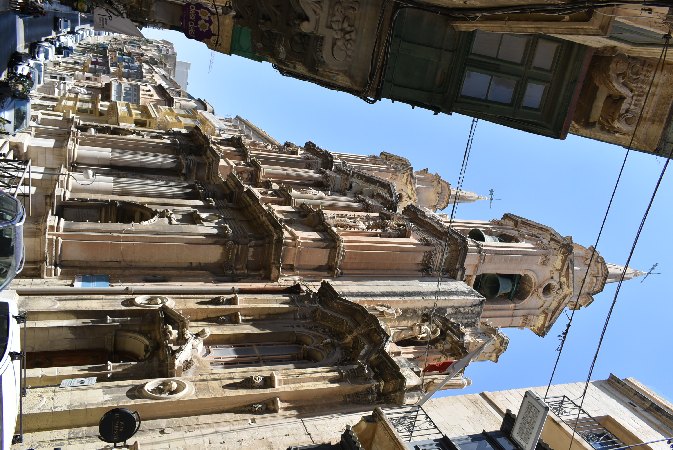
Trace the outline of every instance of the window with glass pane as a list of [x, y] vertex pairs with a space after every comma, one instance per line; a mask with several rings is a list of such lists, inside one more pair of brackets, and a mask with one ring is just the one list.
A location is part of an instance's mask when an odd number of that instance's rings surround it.
[[485, 32], [477, 31], [473, 43], [471, 53], [476, 54], [496, 58], [499, 50], [502, 34]]
[[511, 79], [493, 76], [492, 79], [487, 98], [489, 100], [500, 103], [507, 104], [511, 103], [512, 98], [516, 85], [516, 81]]
[[558, 43], [542, 39], [538, 39], [533, 57], [532, 66], [536, 68], [547, 70], [551, 70], [558, 48]]
[[527, 46], [531, 38], [525, 36], [477, 31], [473, 43], [471, 51], [474, 54], [498, 59], [519, 64], [522, 62]]
[[527, 108], [538, 109], [540, 108], [545, 91], [547, 85], [538, 83], [530, 82], [526, 84], [526, 88], [523, 99], [522, 106]]
[[519, 64], [522, 62], [525, 51], [530, 38], [514, 35], [505, 34], [502, 37], [497, 57], [502, 60], [513, 62]]
[[464, 80], [461, 95], [474, 98], [485, 99], [488, 93], [489, 86], [492, 78], [490, 75], [472, 71], [467, 71]]
[[486, 74], [467, 70], [461, 91], [461, 96], [476, 98], [506, 104], [510, 104], [516, 85], [516, 80]]

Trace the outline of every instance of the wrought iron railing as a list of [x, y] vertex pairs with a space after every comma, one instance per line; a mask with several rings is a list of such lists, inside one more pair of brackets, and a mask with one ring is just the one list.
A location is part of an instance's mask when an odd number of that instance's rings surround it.
[[611, 433], [594, 418], [567, 396], [549, 397], [545, 400], [551, 411], [555, 413], [566, 425], [575, 430], [576, 436], [580, 436], [584, 440], [592, 447], [596, 449], [606, 450], [622, 448], [626, 445]]
[[22, 196], [23, 202], [29, 216], [32, 212], [32, 198], [31, 194], [32, 186], [31, 160], [26, 161], [0, 158], [0, 188], [14, 197]]
[[442, 438], [443, 434], [432, 420], [421, 407], [413, 406], [404, 406], [406, 407], [388, 408], [383, 410], [387, 419], [388, 419], [404, 442], [415, 442]]

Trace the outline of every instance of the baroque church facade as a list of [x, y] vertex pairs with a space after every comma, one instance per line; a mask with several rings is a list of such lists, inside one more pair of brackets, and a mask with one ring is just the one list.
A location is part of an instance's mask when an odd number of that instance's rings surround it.
[[[475, 359], [497, 361], [509, 343], [502, 329], [524, 327], [544, 337], [564, 309], [587, 307], [608, 282], [617, 280], [623, 270], [545, 225], [509, 213], [493, 221], [451, 219], [441, 211], [455, 202], [476, 201], [479, 195], [457, 190], [430, 170], [415, 170], [407, 159], [384, 152], [372, 157], [326, 150], [311, 141], [303, 145], [281, 143], [242, 117], [220, 118], [206, 101], [189, 96], [169, 76], [174, 53], [169, 42], [110, 37], [83, 44], [73, 56], [50, 64], [44, 83], [34, 96], [30, 127], [12, 138], [4, 156], [29, 166], [29, 185], [18, 186], [29, 214], [25, 226], [25, 268], [12, 287], [26, 316], [24, 342], [27, 393], [23, 400], [23, 441], [34, 448], [99, 445], [97, 425], [103, 413], [118, 406], [138, 412], [144, 423], [137, 437], [143, 448], [158, 448], [173, 429], [185, 440], [200, 426], [222, 429], [344, 412], [370, 411], [374, 406], [409, 405], [439, 385], [450, 365], [482, 347]], [[460, 389], [471, 382], [459, 373], [443, 388]], [[587, 272], [587, 280], [580, 294], [580, 282]]]

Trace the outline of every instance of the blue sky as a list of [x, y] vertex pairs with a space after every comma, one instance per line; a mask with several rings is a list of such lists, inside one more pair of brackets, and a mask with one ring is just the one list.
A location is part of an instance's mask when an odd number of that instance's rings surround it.
[[[366, 154], [386, 151], [408, 157], [416, 169], [430, 168], [455, 186], [471, 120], [461, 115], [440, 115], [385, 100], [372, 106], [353, 96], [281, 76], [271, 65], [215, 53], [210, 71], [211, 52], [204, 44], [188, 40], [181, 33], [144, 29], [145, 37], [172, 40], [181, 60], [192, 62], [188, 92], [212, 103], [218, 116], [239, 115], [255, 123], [281, 142], [290, 141], [300, 145], [310, 140], [329, 150]], [[457, 218], [489, 220], [510, 212], [551, 226], [564, 236], [573, 236], [574, 241], [586, 246], [594, 244], [625, 150], [620, 147], [573, 136], [562, 142], [479, 121], [463, 188], [486, 196], [492, 187], [499, 201], [459, 205]], [[635, 377], [669, 400], [673, 400], [672, 321], [673, 301], [669, 276], [673, 262], [670, 225], [673, 218], [673, 175], [666, 173], [630, 266], [646, 271], [656, 262], [661, 275], [624, 282], [592, 378], [605, 379], [611, 372], [620, 377]], [[497, 364], [486, 362], [470, 365], [465, 373], [474, 381], [469, 389], [449, 393], [466, 393], [546, 385], [554, 363], [559, 335], [568, 321], [562, 316], [544, 339], [527, 330], [505, 329], [511, 344]], [[624, 174], [598, 248], [605, 261], [624, 264], [653, 189], [664, 163], [662, 158], [631, 151]], [[585, 381], [616, 285], [609, 285], [590, 306], [576, 313], [554, 383]]]

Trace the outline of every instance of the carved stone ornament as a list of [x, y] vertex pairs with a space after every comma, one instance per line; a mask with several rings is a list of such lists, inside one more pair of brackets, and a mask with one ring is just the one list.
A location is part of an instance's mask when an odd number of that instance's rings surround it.
[[215, 323], [222, 324], [239, 324], [242, 322], [242, 318], [240, 312], [233, 313], [219, 316], [212, 319]]
[[142, 386], [140, 390], [141, 397], [145, 398], [158, 400], [175, 399], [181, 398], [190, 395], [194, 392], [194, 386], [188, 381], [176, 378], [171, 378], [169, 379], [160, 379], [149, 382]]
[[275, 413], [280, 411], [280, 401], [278, 397], [274, 397], [264, 401], [258, 402], [253, 403], [235, 408], [229, 411], [236, 413], [259, 414]]
[[384, 318], [392, 319], [396, 318], [401, 315], [402, 311], [398, 308], [394, 308], [388, 305], [377, 305], [372, 308]]
[[164, 305], [165, 305], [171, 308], [175, 306], [175, 301], [165, 296], [148, 295], [144, 295], [133, 298], [130, 303], [133, 306], [145, 308], [159, 308]]
[[371, 405], [376, 404], [379, 396], [378, 393], [378, 387], [377, 385], [371, 386], [366, 389], [362, 391], [351, 394], [348, 394], [344, 396], [345, 401], [349, 403]]
[[210, 304], [215, 305], [235, 305], [239, 304], [239, 298], [237, 294], [232, 295], [234, 296], [219, 296], [212, 298], [209, 302]]
[[302, 32], [309, 33], [316, 31], [321, 13], [323, 8], [323, 0], [291, 0], [292, 3], [297, 4], [306, 16], [306, 20], [300, 21], [299, 27]]
[[275, 373], [271, 373], [271, 375], [261, 375], [257, 374], [249, 376], [239, 381], [227, 384], [222, 387], [228, 388], [251, 389], [266, 389], [273, 388], [277, 387], [277, 379]]
[[227, 241], [224, 245], [223, 254], [224, 252], [223, 261], [223, 269], [226, 274], [232, 274], [235, 270], [235, 261], [237, 245], [232, 241]]
[[633, 132], [639, 112], [642, 109], [648, 87], [656, 66], [656, 61], [618, 54], [613, 57], [597, 57], [591, 67], [590, 76], [597, 88], [588, 123], [596, 123], [603, 131], [629, 135]]
[[342, 0], [333, 2], [330, 9], [330, 15], [327, 22], [327, 28], [332, 29], [332, 34], [331, 39], [325, 39], [325, 45], [330, 47], [325, 49], [327, 54], [326, 62], [329, 64], [329, 59], [333, 59], [335, 62], [344, 63], [351, 60], [356, 43], [357, 34], [356, 23], [359, 6], [359, 2], [351, 0]]

